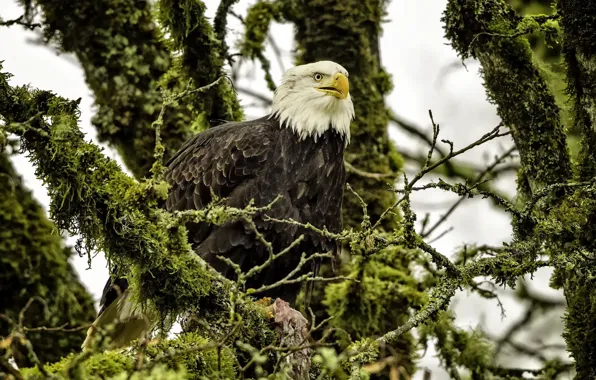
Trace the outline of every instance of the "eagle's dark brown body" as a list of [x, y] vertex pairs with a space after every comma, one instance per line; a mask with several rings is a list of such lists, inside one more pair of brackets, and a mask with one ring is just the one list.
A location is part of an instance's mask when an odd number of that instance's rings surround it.
[[[168, 211], [199, 209], [204, 207], [212, 200], [211, 191], [219, 197], [225, 198], [226, 205], [243, 208], [253, 199], [255, 206], [264, 206], [281, 196], [265, 214], [278, 219], [291, 219], [337, 232], [341, 230], [341, 208], [345, 178], [343, 156], [345, 145], [345, 137], [330, 129], [316, 139], [309, 137], [301, 141], [292, 129], [281, 127], [275, 118], [264, 117], [253, 121], [223, 124], [205, 131], [191, 138], [169, 161], [166, 179], [172, 185], [165, 206]], [[202, 223], [189, 225], [189, 238], [195, 251], [216, 269], [229, 278], [235, 279], [234, 273], [217, 255], [228, 257], [241, 266], [244, 272], [266, 260], [269, 256], [267, 249], [256, 239], [253, 231], [240, 221], [223, 226], [215, 226]], [[254, 288], [273, 283], [283, 278], [298, 265], [301, 255], [333, 251], [337, 249], [336, 243], [312, 231], [288, 224], [265, 221], [260, 215], [254, 219], [258, 229], [272, 245], [275, 253], [280, 252], [304, 233], [306, 237], [301, 244], [275, 261], [246, 284], [247, 288]], [[298, 284], [284, 286], [259, 294], [259, 296], [279, 297], [292, 303], [300, 288]], [[118, 293], [107, 283], [102, 300], [102, 311], [115, 299]], [[122, 292], [127, 286], [126, 280], [118, 279], [116, 283]], [[302, 273], [313, 268], [308, 264]]]

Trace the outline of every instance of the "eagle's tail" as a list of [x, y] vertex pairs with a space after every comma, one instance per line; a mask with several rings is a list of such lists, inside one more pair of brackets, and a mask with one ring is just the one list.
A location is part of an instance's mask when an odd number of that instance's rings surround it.
[[[306, 282], [305, 289], [305, 293], [303, 302], [304, 302], [303, 306], [305, 311], [308, 311], [314, 291], [315, 281], [311, 280]], [[312, 265], [312, 276], [310, 276], [314, 279], [319, 275], [321, 263], [320, 259], [314, 259]]]
[[140, 306], [135, 303], [131, 299], [130, 289], [126, 289], [101, 313], [88, 330], [86, 338], [82, 345], [83, 350], [89, 350], [92, 346], [94, 341], [102, 337], [106, 337], [110, 339], [109, 348], [113, 349], [127, 346], [136, 339], [143, 338], [149, 334], [155, 325], [155, 321], [150, 316], [143, 312]]

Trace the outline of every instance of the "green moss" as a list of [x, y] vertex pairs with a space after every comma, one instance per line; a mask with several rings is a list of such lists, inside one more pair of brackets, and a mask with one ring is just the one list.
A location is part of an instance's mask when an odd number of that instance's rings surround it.
[[[182, 15], [182, 5], [163, 2], [171, 13], [167, 21], [172, 21], [175, 29], [169, 29], [176, 44], [175, 49], [184, 49], [180, 63], [172, 65], [171, 47], [161, 34], [160, 28], [154, 23], [151, 2], [141, 2], [129, 0], [85, 1], [74, 4], [66, 0], [40, 0], [33, 3], [41, 6], [43, 12], [46, 37], [55, 39], [64, 51], [75, 53], [84, 70], [87, 82], [94, 94], [98, 111], [93, 120], [100, 140], [109, 142], [116, 147], [128, 168], [138, 177], [147, 176], [154, 160], [155, 134], [152, 124], [157, 118], [162, 106], [162, 97], [159, 87], [164, 82], [160, 80], [167, 72], [171, 81], [174, 77], [177, 82], [175, 86], [166, 87], [181, 92], [188, 88], [192, 89], [211, 83], [222, 75], [223, 60], [221, 46], [203, 13], [204, 5], [199, 1], [187, 1]], [[161, 135], [166, 159], [197, 131], [210, 126], [204, 120], [237, 120], [243, 116], [230, 85], [223, 81], [203, 96], [187, 96], [180, 100], [177, 105], [166, 110]], [[205, 114], [198, 128], [195, 122], [200, 114]], [[190, 78], [194, 83], [188, 87]]]
[[[199, 0], [174, 1], [170, 0], [160, 0], [159, 5], [159, 18], [169, 34], [174, 51], [181, 51], [181, 72], [188, 78], [193, 80], [193, 87], [198, 88], [209, 84], [224, 75], [223, 68], [225, 56], [223, 54], [225, 41], [218, 40], [225, 34], [225, 25], [221, 25], [222, 19], [220, 14], [217, 27], [220, 34], [215, 33], [205, 14], [205, 4]], [[200, 96], [193, 97], [193, 108], [197, 111], [204, 112], [208, 120], [216, 125], [224, 121], [239, 120], [243, 118], [243, 112], [237, 101], [233, 88], [226, 80], [216, 86]]]
[[[55, 232], [55, 227], [47, 218], [44, 210], [33, 198], [29, 190], [24, 187], [22, 180], [16, 173], [7, 155], [0, 152], [0, 295], [2, 305], [1, 312], [17, 323], [22, 309], [32, 297], [39, 297], [45, 302], [45, 306], [39, 301], [33, 302], [24, 315], [24, 326], [29, 327], [57, 327], [65, 324], [72, 328], [88, 324], [95, 318], [95, 312], [92, 299], [80, 282], [73, 267], [67, 262], [74, 252], [63, 246], [60, 236]], [[41, 362], [53, 362], [73, 351], [78, 350], [84, 338], [84, 332], [39, 331], [26, 333]], [[0, 318], [0, 336], [6, 337], [13, 328], [5, 319]], [[19, 366], [28, 366], [33, 365], [22, 352], [16, 352], [15, 357]]]
[[[117, 148], [127, 166], [135, 175], [140, 177], [147, 174], [152, 163], [156, 135], [150, 125], [160, 112], [162, 100], [155, 81], [170, 67], [170, 56], [165, 44], [160, 40], [158, 28], [151, 19], [150, 2], [120, 1], [86, 1], [75, 3], [65, 0], [41, 0], [35, 2], [43, 11], [46, 38], [54, 38], [64, 51], [75, 53], [84, 70], [87, 83], [93, 92], [98, 111], [92, 120], [101, 141], [108, 141]], [[173, 120], [171, 128], [163, 132], [162, 137], [168, 149], [175, 150], [190, 134]], [[97, 15], [108, 15], [108, 17], [97, 17]]]
[[[114, 351], [108, 351], [92, 355], [84, 361], [77, 369], [76, 374], [79, 378], [89, 380], [99, 380], [113, 377], [123, 372], [132, 370], [134, 368], [135, 358], [132, 354], [121, 353]], [[57, 375], [59, 379], [69, 379], [74, 362], [78, 361], [79, 355], [71, 354], [60, 361], [44, 367], [49, 374]], [[46, 379], [40, 372], [38, 368], [25, 368], [20, 370], [26, 380], [31, 380]]]
[[264, 53], [265, 46], [264, 45], [267, 38], [271, 22], [275, 19], [279, 20], [280, 14], [280, 8], [279, 3], [264, 1], [259, 1], [249, 8], [245, 21], [246, 25], [244, 36], [240, 48], [240, 53], [244, 56], [255, 59]]
[[[400, 263], [407, 254], [403, 249], [393, 248], [387, 248], [377, 253], [364, 262], [358, 263], [363, 258], [355, 257], [353, 268], [353, 275], [359, 282], [347, 281], [327, 286], [325, 290], [325, 298], [323, 302], [327, 309], [328, 314], [334, 317], [330, 322], [331, 326], [344, 330], [350, 335], [351, 339], [358, 340], [373, 336], [378, 336], [407, 322], [408, 314], [397, 312], [406, 305], [412, 308], [419, 308], [427, 301], [425, 295], [411, 276], [403, 270]], [[412, 359], [410, 351], [412, 342], [410, 334], [405, 334], [402, 338], [393, 348], [402, 357]], [[408, 365], [404, 364], [409, 370], [413, 370]]]
[[164, 364], [170, 369], [185, 368], [187, 375], [185, 378], [192, 379], [201, 379], [205, 378], [214, 379], [230, 379], [237, 378], [236, 368], [236, 364], [233, 350], [227, 347], [218, 348], [213, 346], [209, 340], [195, 333], [183, 333], [174, 339], [166, 340], [148, 348], [147, 354], [150, 358]]
[[592, 359], [596, 354], [596, 297], [594, 296], [596, 288], [596, 271], [593, 264], [593, 254], [596, 250], [596, 227], [596, 189], [591, 186], [578, 190], [569, 196], [544, 220], [537, 227], [537, 238], [548, 243], [548, 250], [554, 263], [555, 271], [551, 280], [551, 286], [564, 289], [567, 305], [565, 316], [565, 327], [563, 335], [566, 341], [568, 350], [576, 361], [576, 369], [578, 378], [593, 378], [596, 374], [596, 367]]
[[454, 324], [455, 317], [449, 312], [445, 311], [440, 313], [436, 322], [427, 324], [420, 328], [420, 332], [421, 336], [420, 340], [426, 349], [429, 340], [434, 337], [438, 353], [441, 363], [448, 371], [452, 378], [458, 378], [458, 371], [457, 367], [462, 367], [468, 369], [471, 373], [471, 378], [477, 379], [486, 378], [490, 378], [489, 370], [493, 365], [492, 347], [481, 330], [474, 330], [470, 332], [457, 328]]
[[269, 28], [272, 20], [281, 21], [281, 11], [282, 5], [280, 2], [260, 1], [249, 8], [245, 22], [245, 31], [243, 40], [241, 41], [239, 50], [241, 55], [250, 59], [260, 61], [262, 68], [265, 72], [265, 79], [270, 91], [275, 91], [276, 87], [270, 72], [271, 67], [270, 62], [265, 55], [265, 42], [268, 36]]
[[184, 380], [192, 378], [187, 374], [186, 370], [182, 368], [178, 370], [170, 369], [163, 365], [158, 365], [149, 369], [136, 372], [131, 375], [127, 373], [121, 373], [113, 378], [113, 380]]

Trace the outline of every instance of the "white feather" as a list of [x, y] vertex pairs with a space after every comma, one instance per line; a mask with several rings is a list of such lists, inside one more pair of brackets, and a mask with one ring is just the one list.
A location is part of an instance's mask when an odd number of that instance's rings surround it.
[[275, 91], [272, 107], [272, 116], [278, 116], [283, 127], [288, 127], [298, 134], [301, 140], [312, 136], [315, 140], [330, 128], [345, 136], [346, 145], [350, 142], [350, 124], [354, 117], [354, 107], [350, 95], [345, 99], [340, 99], [315, 89], [318, 84], [313, 77], [315, 73], [320, 73], [331, 77], [338, 72], [348, 76], [347, 70], [337, 63], [330, 61], [319, 61], [319, 62], [293, 67], [285, 72], [281, 83]]

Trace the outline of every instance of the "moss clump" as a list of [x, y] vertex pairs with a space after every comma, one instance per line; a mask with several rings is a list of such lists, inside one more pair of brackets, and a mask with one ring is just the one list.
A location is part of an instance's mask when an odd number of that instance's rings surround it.
[[200, 379], [204, 378], [217, 379], [230, 379], [237, 378], [235, 356], [234, 351], [228, 347], [215, 347], [212, 342], [196, 333], [183, 333], [174, 339], [166, 340], [148, 348], [146, 353], [150, 358], [166, 365], [170, 369], [174, 369], [185, 368], [188, 379]]
[[[67, 0], [40, 0], [33, 2], [40, 6], [43, 12], [46, 37], [55, 39], [64, 51], [75, 53], [85, 72], [86, 81], [94, 94], [98, 111], [92, 120], [100, 139], [111, 143], [117, 148], [127, 166], [136, 176], [141, 177], [147, 174], [152, 164], [155, 134], [151, 125], [161, 110], [162, 98], [157, 87], [157, 79], [167, 71], [171, 63], [170, 54], [164, 42], [160, 39], [159, 30], [152, 19], [150, 2], [124, 1], [84, 1], [73, 3]], [[189, 131], [173, 119], [169, 129], [161, 133], [170, 154], [190, 136]], [[97, 15], [109, 15], [104, 18]]]
[[271, 23], [274, 19], [280, 21], [281, 12], [279, 3], [267, 1], [259, 1], [249, 9], [245, 20], [246, 26], [244, 37], [241, 43], [240, 52], [243, 56], [253, 59], [259, 58], [264, 52], [265, 48], [264, 44], [268, 36], [269, 28]]
[[267, 39], [270, 25], [273, 20], [281, 21], [281, 11], [282, 5], [280, 2], [260, 1], [249, 8], [245, 22], [246, 26], [243, 40], [240, 44], [240, 54], [243, 56], [253, 60], [259, 60], [265, 73], [265, 79], [270, 91], [275, 91], [276, 87], [270, 72], [271, 66], [270, 62], [265, 55], [265, 40]]
[[125, 373], [121, 373], [113, 378], [112, 380], [184, 380], [193, 378], [189, 376], [184, 368], [176, 370], [168, 368], [164, 365], [156, 365], [156, 366], [146, 370], [137, 371], [132, 374]]
[[[327, 286], [325, 290], [325, 299], [323, 303], [327, 308], [327, 314], [335, 317], [329, 322], [331, 326], [345, 330], [352, 339], [358, 340], [374, 336], [379, 336], [405, 323], [408, 317], [408, 312], [397, 312], [409, 308], [418, 308], [426, 302], [426, 297], [412, 276], [403, 270], [400, 263], [408, 253], [400, 248], [387, 248], [377, 253], [368, 259], [356, 258], [352, 267], [352, 274], [359, 282], [347, 281]], [[398, 352], [400, 356], [409, 360], [413, 359], [411, 351], [412, 337], [408, 334], [404, 334], [401, 339], [392, 348]], [[403, 365], [413, 374], [413, 367], [405, 361]]]
[[547, 247], [555, 267], [555, 272], [551, 279], [551, 286], [564, 289], [567, 305], [565, 316], [565, 327], [563, 335], [567, 343], [567, 348], [575, 360], [577, 374], [578, 378], [593, 378], [596, 374], [596, 366], [593, 359], [596, 355], [596, 292], [596, 271], [593, 264], [593, 254], [596, 250], [596, 188], [592, 186], [579, 189], [564, 199], [558, 207], [552, 210], [548, 218], [544, 219], [536, 228], [537, 234], [536, 239], [540, 239]]
[[[39, 297], [45, 304], [40, 301], [34, 301], [24, 314], [24, 327], [57, 327], [65, 324], [70, 328], [90, 324], [95, 316], [93, 301], [79, 280], [74, 269], [68, 261], [72, 254], [71, 250], [63, 246], [60, 236], [55, 231], [55, 227], [47, 218], [44, 210], [34, 199], [29, 190], [24, 187], [22, 180], [16, 173], [7, 155], [0, 152], [0, 295], [2, 307], [0, 312], [10, 318], [14, 323], [18, 323], [20, 312], [32, 297]], [[26, 333], [41, 362], [53, 362], [73, 351], [78, 350], [84, 338], [84, 332], [37, 331]], [[14, 353], [18, 366], [28, 366], [33, 365], [22, 351], [18, 351]], [[4, 318], [0, 318], [0, 337], [7, 337], [13, 328]], [[5, 110], [0, 107], [0, 116]]]
[[487, 340], [484, 334], [479, 330], [474, 330], [470, 332], [457, 328], [454, 324], [455, 317], [448, 311], [439, 312], [438, 319], [434, 322], [421, 326], [420, 331], [421, 336], [420, 340], [425, 348], [432, 337], [434, 337], [437, 349], [441, 363], [448, 371], [453, 378], [459, 377], [457, 367], [463, 367], [471, 371], [472, 378], [485, 378], [490, 375], [489, 370], [492, 366], [492, 347]]
[[[72, 354], [55, 363], [44, 367], [47, 372], [56, 376], [60, 379], [69, 379], [74, 375], [81, 379], [92, 380], [100, 380], [113, 377], [121, 373], [130, 371], [134, 368], [135, 358], [132, 354], [121, 353], [114, 351], [106, 351], [106, 352], [94, 354], [82, 361], [81, 360], [80, 354]], [[25, 368], [20, 370], [26, 380], [31, 380], [46, 379], [37, 368]]]
[[[146, 176], [154, 161], [155, 133], [152, 125], [161, 111], [163, 100], [160, 90], [161, 78], [167, 73], [177, 80], [176, 93], [206, 85], [222, 76], [223, 58], [220, 53], [221, 46], [204, 14], [204, 4], [199, 1], [186, 2], [184, 9], [177, 3], [162, 2], [161, 14], [169, 14], [164, 18], [175, 43], [174, 50], [184, 50], [180, 62], [173, 64], [171, 41], [164, 40], [161, 29], [154, 22], [151, 2], [127, 0], [84, 1], [74, 4], [66, 0], [34, 0], [43, 10], [46, 37], [55, 39], [64, 51], [75, 53], [85, 72], [87, 82], [94, 94], [98, 112], [93, 119], [100, 140], [109, 142], [117, 148], [127, 166], [136, 177]], [[219, 85], [201, 96], [187, 96], [165, 111], [161, 137], [166, 159], [197, 131], [208, 127], [211, 120], [239, 120], [243, 115], [231, 86], [223, 80]], [[201, 127], [195, 127], [197, 118]], [[195, 82], [188, 87], [190, 79]]]

